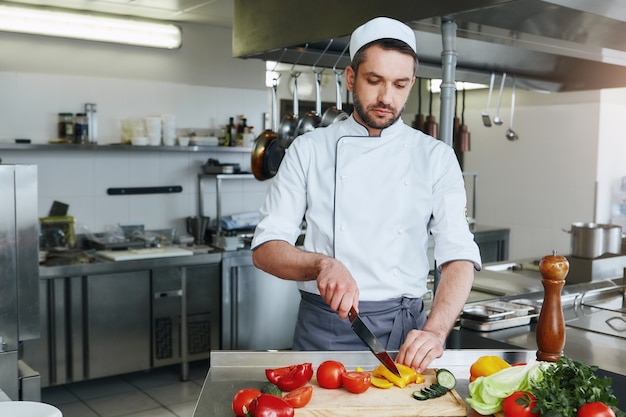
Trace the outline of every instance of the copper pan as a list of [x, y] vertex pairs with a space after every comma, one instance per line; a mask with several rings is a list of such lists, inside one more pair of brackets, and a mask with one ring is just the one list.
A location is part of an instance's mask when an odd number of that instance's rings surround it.
[[267, 129], [256, 138], [251, 155], [251, 169], [254, 176], [257, 180], [262, 181], [269, 179], [275, 176], [284, 155], [284, 149], [278, 146], [278, 136], [275, 130], [278, 116], [277, 109], [277, 79], [274, 79], [272, 87], [272, 124], [271, 129]]

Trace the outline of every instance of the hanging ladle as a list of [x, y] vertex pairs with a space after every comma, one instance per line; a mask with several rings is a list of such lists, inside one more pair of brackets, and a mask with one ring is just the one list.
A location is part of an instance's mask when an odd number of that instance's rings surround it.
[[503, 120], [501, 119], [499, 115], [503, 93], [503, 91], [505, 84], [506, 77], [506, 73], [503, 73], [500, 88], [498, 102], [496, 112], [493, 121], [493, 123], [497, 125], [501, 125], [503, 124]]
[[516, 79], [514, 75], [513, 81], [511, 97], [511, 101], [510, 120], [509, 127], [506, 132], [506, 138], [511, 141], [519, 140], [518, 134], [513, 130], [513, 123], [515, 107], [515, 97]]

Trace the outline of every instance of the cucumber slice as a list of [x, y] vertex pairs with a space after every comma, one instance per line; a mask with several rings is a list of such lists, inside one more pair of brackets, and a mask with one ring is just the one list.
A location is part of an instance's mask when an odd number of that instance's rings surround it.
[[452, 373], [448, 370], [442, 368], [437, 371], [436, 375], [437, 383], [451, 391], [455, 387], [456, 383], [456, 379]]
[[428, 400], [430, 397], [422, 392], [424, 390], [420, 390], [418, 391], [414, 391], [412, 395], [416, 400], [423, 401]]

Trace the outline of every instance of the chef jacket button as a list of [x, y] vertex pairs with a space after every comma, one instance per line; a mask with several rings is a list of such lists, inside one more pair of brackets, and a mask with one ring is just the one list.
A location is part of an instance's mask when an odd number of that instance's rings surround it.
[[399, 235], [403, 234], [403, 229], [398, 229], [397, 232], [398, 236]]
[[396, 270], [393, 271], [393, 276], [396, 277], [398, 276], [398, 271]]
[[341, 175], [340, 178], [342, 181], [345, 181], [347, 177], [346, 175]]
[[407, 180], [405, 180], [403, 184], [405, 185], [403, 186], [408, 186], [409, 185], [409, 181]]
[[343, 231], [341, 232], [345, 231], [345, 227], [344, 226], [340, 226], [340, 231]]

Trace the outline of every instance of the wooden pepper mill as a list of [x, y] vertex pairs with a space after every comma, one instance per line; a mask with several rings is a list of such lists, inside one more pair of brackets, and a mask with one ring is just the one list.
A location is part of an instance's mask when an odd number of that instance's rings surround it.
[[542, 276], [542, 284], [544, 288], [544, 298], [536, 329], [536, 340], [538, 349], [536, 355], [537, 359], [543, 361], [555, 362], [561, 357], [565, 343], [565, 325], [561, 301], [561, 291], [565, 283], [565, 278], [569, 271], [569, 262], [565, 257], [556, 255], [556, 250], [552, 254], [542, 258], [539, 265], [539, 269]]

